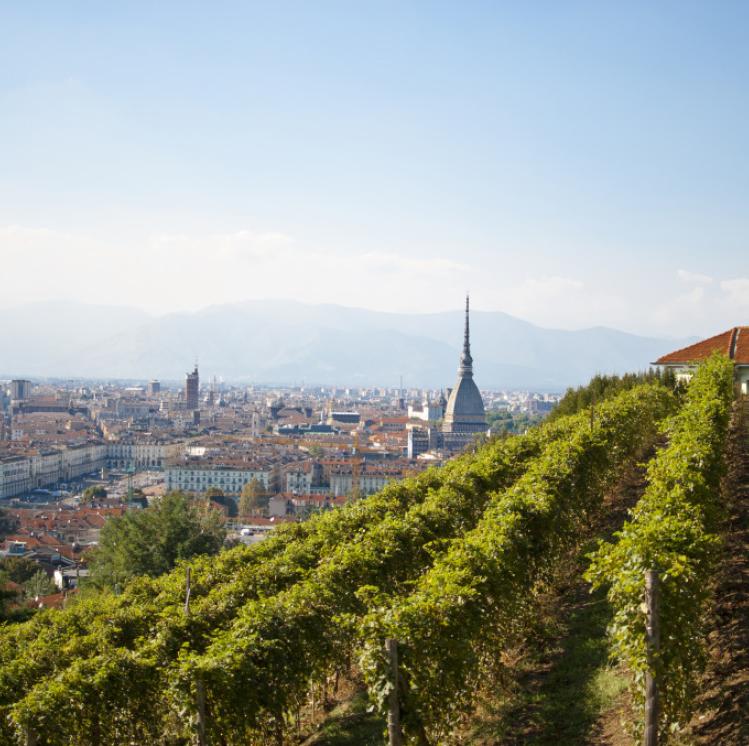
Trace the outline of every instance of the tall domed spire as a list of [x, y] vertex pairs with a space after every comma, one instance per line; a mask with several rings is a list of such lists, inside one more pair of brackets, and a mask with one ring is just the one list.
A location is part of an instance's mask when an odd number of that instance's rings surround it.
[[466, 295], [465, 319], [464, 338], [463, 349], [460, 360], [458, 372], [460, 376], [473, 376], [472, 366], [473, 360], [470, 351], [470, 339], [469, 316], [469, 294]]
[[450, 394], [445, 413], [442, 429], [443, 433], [459, 433], [468, 434], [486, 431], [485, 409], [480, 392], [473, 379], [473, 361], [470, 350], [469, 303], [469, 298], [467, 294], [466, 298], [464, 339], [456, 383]]

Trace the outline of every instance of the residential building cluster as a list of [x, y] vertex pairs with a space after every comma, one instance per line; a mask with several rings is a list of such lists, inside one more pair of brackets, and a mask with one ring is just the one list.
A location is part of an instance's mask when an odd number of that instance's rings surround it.
[[[10, 507], [20, 527], [0, 545], [0, 553], [53, 557], [61, 567], [79, 563], [86, 549], [96, 543], [101, 526], [108, 517], [139, 506], [131, 497], [142, 486], [149, 497], [176, 489], [200, 497], [222, 495], [229, 525], [250, 542], [245, 533], [265, 535], [280, 520], [298, 520], [380, 491], [386, 484], [442, 463], [488, 433], [487, 415], [497, 412], [543, 413], [552, 407], [559, 397], [531, 393], [480, 391], [475, 381], [470, 345], [469, 308], [466, 300], [465, 332], [455, 384], [444, 390], [367, 387], [229, 385], [216, 379], [201, 381], [198, 364], [180, 381], [112, 382], [12, 380], [0, 386], [0, 508]], [[262, 513], [249, 518], [235, 513], [246, 485], [263, 492]], [[83, 490], [95, 486], [103, 487], [111, 497], [93, 506]]]

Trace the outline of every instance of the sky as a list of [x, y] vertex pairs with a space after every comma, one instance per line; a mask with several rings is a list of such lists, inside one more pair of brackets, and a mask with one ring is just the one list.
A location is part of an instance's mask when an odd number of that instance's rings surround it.
[[541, 325], [571, 329], [602, 325], [650, 335], [699, 336], [749, 322], [749, 4], [742, 2], [403, 2], [187, 2], [29, 2], [0, 5], [0, 307], [53, 299], [136, 306], [157, 314], [255, 298], [285, 298], [405, 312], [457, 310], [467, 289], [476, 308], [505, 311]]

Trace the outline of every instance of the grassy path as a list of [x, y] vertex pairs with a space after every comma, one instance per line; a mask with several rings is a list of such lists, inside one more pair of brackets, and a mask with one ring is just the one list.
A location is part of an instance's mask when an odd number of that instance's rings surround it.
[[[461, 742], [485, 746], [601, 746], [617, 746], [628, 743], [620, 725], [620, 709], [626, 706], [626, 679], [623, 673], [610, 665], [606, 634], [611, 612], [604, 593], [590, 594], [589, 585], [581, 579], [587, 553], [593, 545], [584, 548], [569, 564], [560, 583], [546, 600], [539, 616], [538, 634], [517, 655], [510, 665], [516, 674], [501, 697], [488, 697]], [[597, 536], [608, 537], [622, 525], [628, 510], [635, 505], [645, 487], [643, 471], [638, 467], [624, 479], [615, 493], [607, 499], [600, 523], [593, 532]]]

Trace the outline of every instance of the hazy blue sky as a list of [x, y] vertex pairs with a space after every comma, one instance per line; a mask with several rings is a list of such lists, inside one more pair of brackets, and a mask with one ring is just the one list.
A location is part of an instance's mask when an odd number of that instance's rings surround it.
[[570, 328], [601, 324], [647, 333], [703, 334], [749, 320], [749, 2], [324, 2], [24, 2], [0, 5], [0, 237], [2, 306], [49, 297], [135, 305], [160, 312], [248, 298], [287, 297], [403, 311], [456, 309], [468, 287], [478, 308], [507, 311], [539, 323]]

